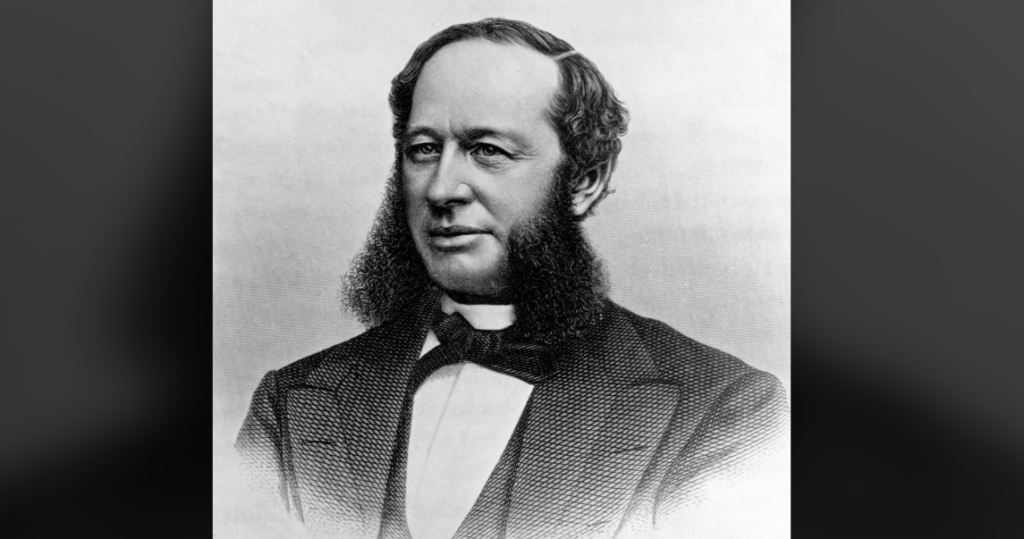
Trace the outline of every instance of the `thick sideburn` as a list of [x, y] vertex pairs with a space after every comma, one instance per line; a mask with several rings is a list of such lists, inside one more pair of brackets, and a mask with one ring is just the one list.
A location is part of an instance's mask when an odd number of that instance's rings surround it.
[[608, 287], [601, 262], [589, 243], [581, 224], [571, 212], [571, 197], [565, 176], [568, 167], [560, 166], [546, 205], [538, 216], [524, 223], [512, 231], [507, 246], [509, 278], [507, 284], [510, 299], [516, 308], [516, 329], [524, 338], [549, 344], [580, 336], [597, 320], [604, 305]]

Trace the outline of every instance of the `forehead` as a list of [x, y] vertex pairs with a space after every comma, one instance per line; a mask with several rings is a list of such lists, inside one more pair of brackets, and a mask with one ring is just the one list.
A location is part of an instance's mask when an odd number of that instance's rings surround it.
[[533, 50], [514, 44], [503, 44], [477, 39], [449, 44], [438, 51], [424, 66], [414, 90], [410, 125], [423, 124], [454, 129], [462, 127], [477, 127], [484, 126], [498, 128], [512, 124], [532, 124], [540, 122], [546, 125], [551, 101], [558, 88], [559, 76], [557, 64], [551, 59]]

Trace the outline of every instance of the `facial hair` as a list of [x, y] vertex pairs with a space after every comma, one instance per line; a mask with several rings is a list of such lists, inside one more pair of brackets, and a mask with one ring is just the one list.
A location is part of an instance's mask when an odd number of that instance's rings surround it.
[[[604, 307], [608, 286], [601, 262], [590, 245], [581, 224], [572, 212], [567, 167], [559, 165], [554, 172], [555, 178], [545, 204], [535, 216], [515, 226], [509, 234], [506, 247], [506, 287], [508, 299], [515, 309], [516, 319], [513, 329], [521, 339], [550, 345], [581, 336], [598, 320]], [[400, 173], [396, 164], [389, 178], [383, 203], [363, 251], [357, 256], [343, 282], [343, 301], [361, 322], [371, 327], [382, 324], [410, 311], [426, 294], [437, 293], [437, 289], [419, 255], [405, 217], [406, 213]]]

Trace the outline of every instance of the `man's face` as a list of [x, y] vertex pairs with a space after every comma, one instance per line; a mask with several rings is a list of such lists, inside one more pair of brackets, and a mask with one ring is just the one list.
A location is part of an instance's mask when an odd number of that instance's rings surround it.
[[451, 43], [440, 50], [425, 64], [414, 90], [412, 109], [403, 143], [402, 172], [408, 223], [417, 248], [433, 281], [448, 292], [473, 297], [497, 297], [504, 294], [508, 239], [512, 230], [541, 211], [553, 186], [555, 170], [562, 157], [558, 137], [548, 120], [549, 107], [559, 81], [557, 65], [547, 57], [524, 47], [479, 40]]

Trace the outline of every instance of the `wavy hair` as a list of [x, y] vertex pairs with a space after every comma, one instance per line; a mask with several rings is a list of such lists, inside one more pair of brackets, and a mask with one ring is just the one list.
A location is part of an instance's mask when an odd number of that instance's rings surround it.
[[[620, 138], [627, 132], [628, 112], [594, 64], [562, 39], [524, 22], [497, 18], [489, 18], [480, 21], [454, 25], [435, 34], [417, 48], [404, 68], [392, 81], [389, 101], [393, 116], [393, 134], [396, 148], [396, 162], [401, 163], [401, 139], [406, 130], [412, 107], [413, 94], [417, 80], [424, 66], [435, 53], [448, 44], [471, 39], [483, 39], [496, 43], [516, 44], [527, 47], [553, 59], [559, 67], [560, 87], [551, 103], [550, 120], [558, 135], [565, 160], [567, 177], [570, 184], [583, 174], [605, 163], [613, 165], [621, 149]], [[582, 218], [591, 215], [599, 202], [612, 192], [606, 183], [598, 198]]]

